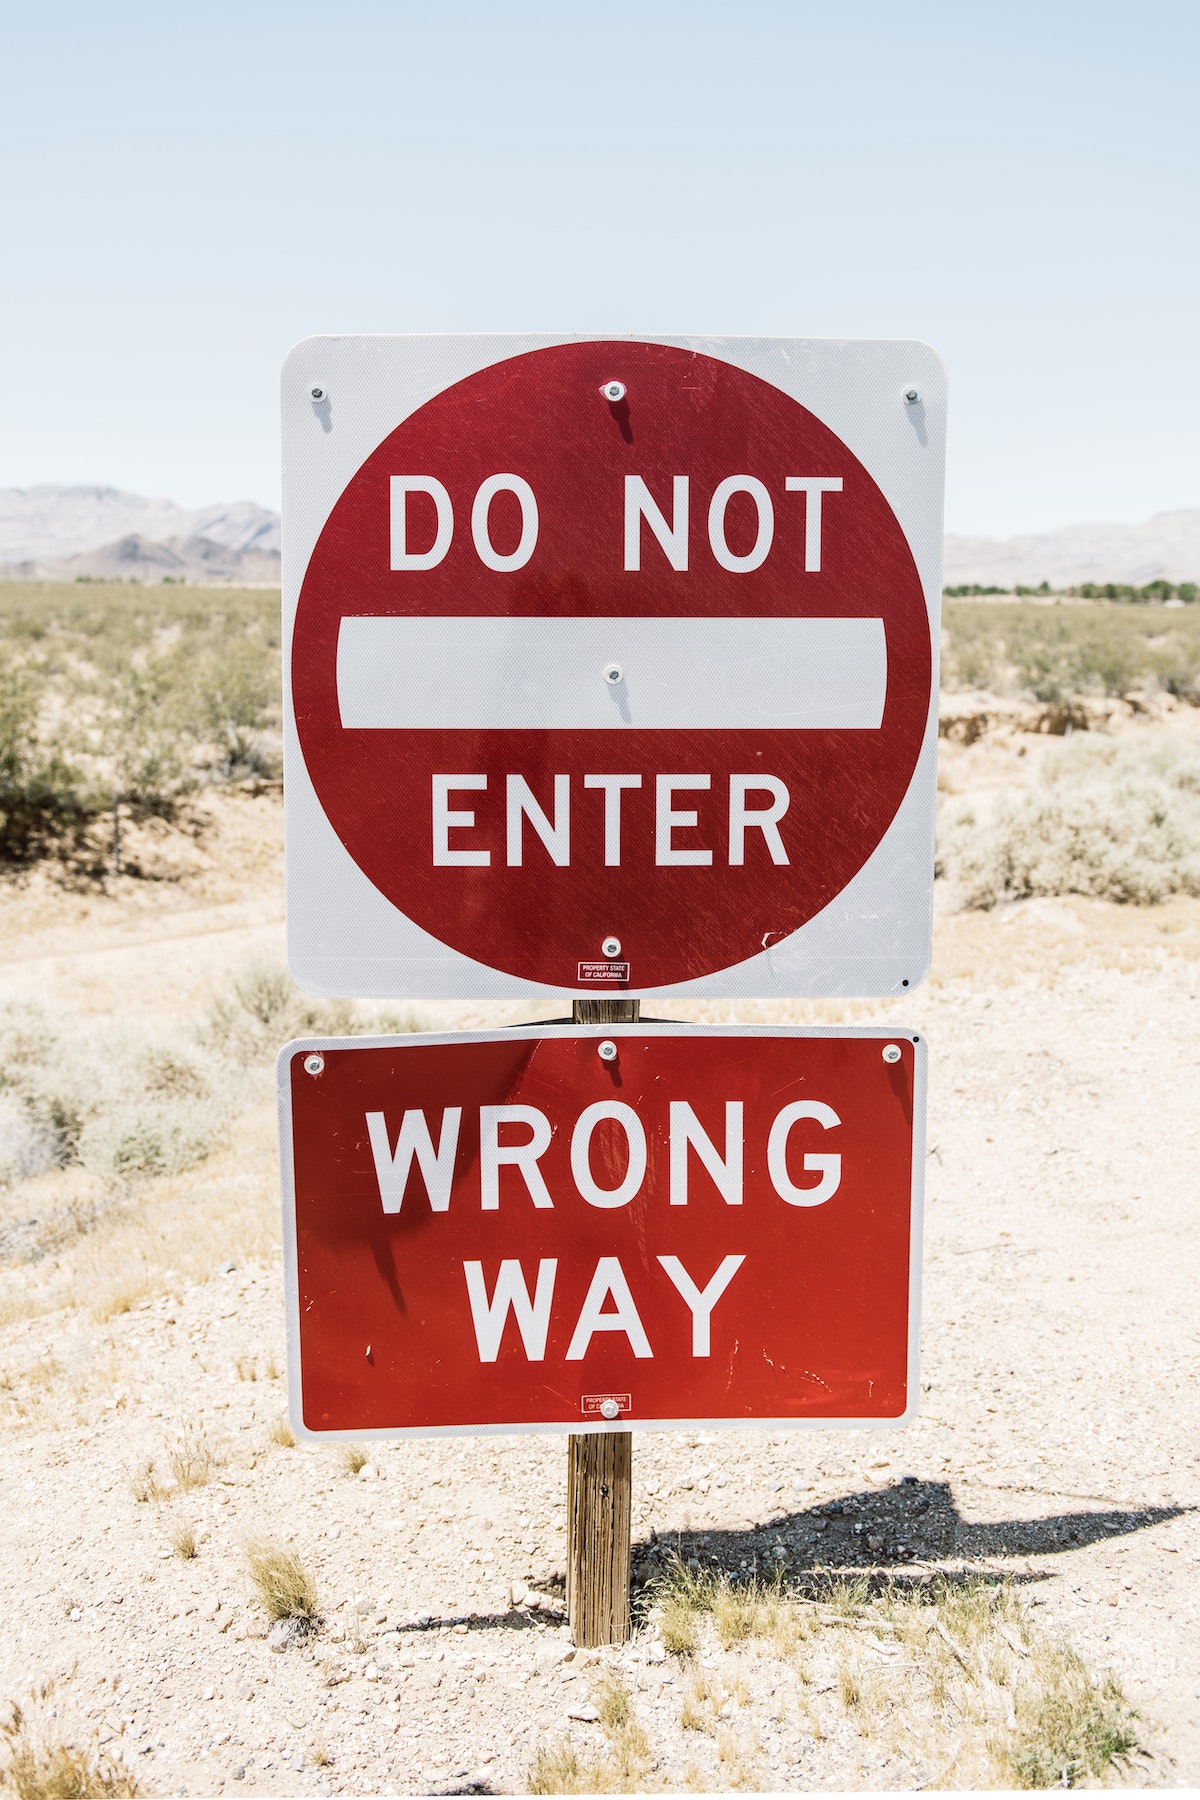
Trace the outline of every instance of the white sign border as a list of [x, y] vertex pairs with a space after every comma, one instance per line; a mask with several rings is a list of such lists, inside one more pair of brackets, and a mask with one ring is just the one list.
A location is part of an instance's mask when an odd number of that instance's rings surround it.
[[[923, 581], [931, 634], [933, 677], [924, 740], [910, 786], [888, 830], [864, 866], [831, 903], [794, 933], [750, 958], [695, 980], [628, 990], [645, 997], [769, 998], [878, 996], [912, 990], [928, 973], [931, 950], [946, 388], [944, 365], [928, 345], [912, 340], [791, 339], [584, 332], [470, 335], [312, 337], [294, 346], [282, 371], [284, 518], [282, 561], [288, 960], [296, 980], [310, 993], [377, 998], [512, 998], [605, 991], [594, 986], [537, 983], [490, 968], [431, 936], [384, 897], [352, 860], [320, 805], [299, 746], [291, 704], [290, 665], [293, 623], [304, 573], [325, 521], [356, 471], [383, 439], [430, 398], [483, 367], [542, 348], [576, 342], [630, 342], [668, 345], [712, 356], [766, 380], [814, 412], [867, 468], [899, 520]], [[345, 391], [369, 396], [368, 403], [342, 411]], [[353, 952], [345, 952], [346, 920], [354, 920]], [[314, 385], [328, 396], [317, 406], [310, 397]], [[910, 386], [921, 396], [914, 406], [903, 399]], [[869, 388], [892, 400], [883, 410]]]
[[[607, 1432], [715, 1429], [770, 1430], [894, 1430], [913, 1423], [919, 1404], [928, 1043], [910, 1028], [691, 1024], [665, 1021], [594, 1025], [572, 1023], [521, 1026], [491, 1031], [298, 1039], [285, 1044], [276, 1061], [279, 1120], [289, 1417], [295, 1436], [309, 1442], [420, 1439], [481, 1436], [602, 1434]], [[295, 1223], [296, 1207], [290, 1072], [295, 1055], [361, 1049], [397, 1049], [557, 1039], [594, 1040], [648, 1035], [659, 1037], [870, 1040], [885, 1044], [904, 1037], [914, 1046], [912, 1173], [910, 1231], [908, 1344], [905, 1410], [893, 1417], [851, 1418], [691, 1418], [595, 1420], [583, 1417], [570, 1423], [516, 1422], [493, 1425], [312, 1431], [303, 1420], [299, 1333], [299, 1278]]]

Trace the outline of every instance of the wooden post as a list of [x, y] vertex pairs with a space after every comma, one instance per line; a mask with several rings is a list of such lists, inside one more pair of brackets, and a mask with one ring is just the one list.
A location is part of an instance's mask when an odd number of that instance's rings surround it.
[[573, 1644], [586, 1648], [625, 1642], [630, 1632], [631, 1463], [632, 1433], [624, 1432], [572, 1435], [569, 1440], [568, 1489], [568, 1554], [567, 1599]]
[[[631, 1432], [603, 1432], [594, 1434], [573, 1434], [569, 1439], [567, 1504], [568, 1522], [567, 1606], [573, 1641], [578, 1648], [623, 1643], [630, 1633], [631, 1504], [632, 1440]], [[599, 998], [574, 1000], [573, 1019], [579, 1023], [604, 1024], [638, 1021], [640, 1014], [639, 999]]]

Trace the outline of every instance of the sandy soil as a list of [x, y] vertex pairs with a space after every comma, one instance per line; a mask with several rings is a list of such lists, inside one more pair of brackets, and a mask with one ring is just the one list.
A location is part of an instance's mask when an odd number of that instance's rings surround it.
[[[103, 1300], [131, 1250], [133, 1222], [0, 1270], [0, 1565], [6, 1574], [0, 1693], [20, 1700], [51, 1677], [57, 1730], [122, 1755], [150, 1794], [522, 1791], [535, 1749], [567, 1733], [588, 1745], [588, 1662], [571, 1649], [553, 1597], [563, 1564], [565, 1449], [553, 1438], [390, 1445], [350, 1477], [333, 1447], [290, 1448], [276, 1440], [285, 1405], [272, 1117], [263, 1092], [247, 1104], [230, 1146], [192, 1174], [153, 1184], [139, 1197], [139, 1298]], [[1200, 1018], [1200, 902], [1137, 911], [1068, 900], [1035, 902], [990, 915], [940, 914], [933, 977], [902, 1004], [668, 1008], [699, 1017], [901, 1019], [928, 1037], [931, 1073], [921, 1416], [906, 1432], [638, 1435], [635, 1439], [635, 1540], [681, 1532], [736, 1564], [784, 1546], [834, 1567], [979, 1565], [1011, 1572], [1095, 1668], [1114, 1670], [1141, 1711], [1150, 1752], [1128, 1775], [1140, 1786], [1200, 1784], [1200, 1341], [1194, 1297], [1197, 1263], [1195, 1049]], [[278, 800], [243, 796], [218, 802], [202, 835], [158, 842], [159, 875], [76, 893], [42, 874], [0, 895], [0, 997], [23, 995], [100, 1019], [193, 1019], [247, 962], [283, 955]], [[908, 1786], [937, 1772], [883, 1761], [868, 1742], [817, 1741], [780, 1719], [765, 1663], [742, 1708], [746, 1783], [780, 1787]], [[679, 1722], [681, 1671], [644, 1634], [620, 1654], [665, 1782], [727, 1787], [729, 1775]], [[245, 1545], [265, 1536], [294, 1546], [316, 1578], [327, 1627], [311, 1645], [274, 1654], [246, 1580]], [[961, 793], [1029, 761], [1001, 737], [947, 746], [946, 781]], [[536, 1014], [536, 1007], [423, 1006], [428, 1024], [487, 1023]], [[208, 1482], [178, 1490], [168, 1457], [188, 1437], [214, 1455]], [[69, 1171], [32, 1184], [43, 1208], [74, 1179]], [[170, 1548], [178, 1527], [192, 1526], [199, 1553], [185, 1561]], [[853, 1516], [817, 1510], [848, 1495], [861, 1501]], [[140, 1501], [150, 1460], [165, 1494]], [[874, 1521], [875, 1550], [849, 1519]], [[541, 1603], [512, 1608], [532, 1583]]]

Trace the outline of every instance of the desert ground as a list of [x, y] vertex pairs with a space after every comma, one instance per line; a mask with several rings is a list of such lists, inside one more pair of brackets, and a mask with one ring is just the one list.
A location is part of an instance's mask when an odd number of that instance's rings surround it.
[[[111, 1166], [38, 1167], [34, 1144], [0, 1196], [0, 1566], [5, 1571], [0, 1695], [23, 1708], [8, 1748], [69, 1746], [106, 1791], [156, 1795], [511, 1792], [592, 1787], [798, 1790], [1012, 1785], [999, 1741], [1037, 1714], [1036, 1681], [1073, 1647], [1097, 1693], [1110, 1675], [1138, 1716], [1122, 1756], [1075, 1780], [1167, 1788], [1200, 1783], [1200, 1469], [1196, 1052], [1200, 1013], [1200, 900], [1180, 895], [1140, 907], [1073, 895], [964, 911], [953, 881], [939, 882], [933, 974], [903, 1002], [657, 1006], [670, 1017], [906, 1023], [928, 1038], [930, 1079], [920, 1416], [906, 1430], [635, 1434], [634, 1534], [640, 1610], [632, 1643], [609, 1653], [573, 1653], [563, 1618], [565, 1447], [556, 1437], [398, 1442], [349, 1459], [341, 1446], [296, 1445], [287, 1431], [272, 1054], [294, 1030], [330, 1022], [268, 973], [283, 966], [282, 805], [270, 783], [189, 800], [173, 822], [129, 824], [126, 857], [140, 872], [84, 884], [44, 863], [0, 889], [0, 1009], [11, 1052], [34, 1064], [52, 1039], [65, 1087], [98, 1095], [87, 1130], [102, 1132], [156, 1091], [160, 1137], [131, 1125]], [[1018, 792], [1059, 745], [1037, 711], [958, 696], [942, 755], [945, 803]], [[741, 1576], [779, 1567], [799, 1598], [740, 1629], [711, 1607], [684, 1616], [689, 1564]], [[278, 1650], [249, 1567], [254, 1548], [292, 1552], [314, 1588], [321, 1628]], [[1141, 745], [1198, 743], [1194, 708], [1157, 706], [1095, 721]], [[441, 1003], [412, 1009], [424, 1028], [488, 1026], [559, 1009]], [[209, 1136], [199, 1161], [152, 1149], [178, 1117]], [[999, 1580], [1005, 1601], [986, 1642], [962, 1599]]]

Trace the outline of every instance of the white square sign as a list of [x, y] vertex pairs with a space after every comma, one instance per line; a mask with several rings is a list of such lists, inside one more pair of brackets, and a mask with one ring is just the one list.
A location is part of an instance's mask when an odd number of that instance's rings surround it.
[[531, 336], [311, 338], [291, 351], [283, 372], [288, 943], [292, 974], [312, 992], [388, 997], [562, 994], [754, 996], [882, 995], [916, 986], [929, 967], [946, 382], [938, 357], [919, 342]]

